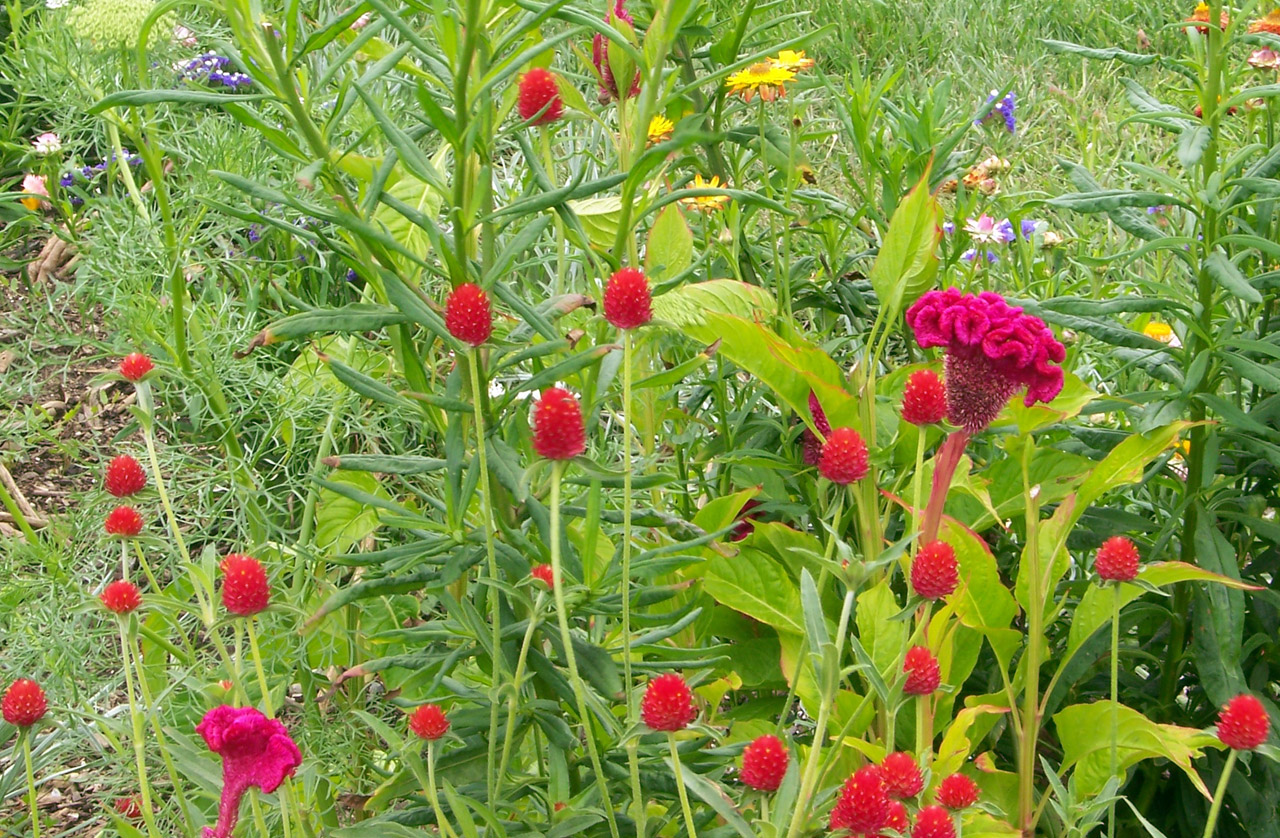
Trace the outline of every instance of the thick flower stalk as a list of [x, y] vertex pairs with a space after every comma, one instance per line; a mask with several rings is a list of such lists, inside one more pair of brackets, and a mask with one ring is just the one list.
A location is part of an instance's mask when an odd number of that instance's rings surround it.
[[223, 784], [216, 827], [203, 829], [203, 838], [229, 838], [238, 820], [241, 800], [250, 787], [256, 786], [266, 793], [274, 792], [301, 764], [301, 753], [283, 724], [277, 720], [268, 718], [255, 708], [243, 708], [221, 705], [207, 712], [196, 730], [204, 739], [210, 750], [223, 758]]

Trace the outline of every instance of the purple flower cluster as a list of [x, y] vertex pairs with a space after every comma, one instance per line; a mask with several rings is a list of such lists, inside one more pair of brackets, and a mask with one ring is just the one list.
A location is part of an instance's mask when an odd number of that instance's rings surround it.
[[[103, 159], [98, 163], [66, 171], [59, 177], [59, 185], [64, 188], [69, 188], [73, 186], [79, 181], [92, 181], [108, 169], [110, 164], [121, 158], [128, 165], [135, 168], [143, 162], [142, 157], [124, 148], [122, 156], [118, 157], [114, 152], [107, 158]], [[76, 194], [70, 197], [71, 204], [76, 207], [83, 205], [84, 199]]]
[[[967, 262], [973, 263], [980, 257], [993, 264], [999, 261], [999, 257], [992, 245], [1009, 244], [1020, 238], [1025, 241], [1032, 241], [1035, 235], [1043, 230], [1043, 225], [1039, 222], [1029, 219], [1021, 220], [1016, 231], [1013, 222], [1008, 218], [997, 220], [985, 214], [979, 217], [967, 219], [963, 229], [979, 247], [970, 248], [962, 253], [960, 258]], [[957, 231], [954, 222], [945, 222], [942, 227], [945, 234], [950, 235]]]
[[230, 58], [209, 51], [181, 65], [180, 74], [184, 80], [201, 82], [233, 90], [253, 84], [251, 77], [244, 73], [229, 68], [231, 64]]
[[1016, 98], [1013, 90], [1007, 93], [997, 101], [999, 90], [993, 90], [987, 97], [986, 103], [992, 106], [991, 110], [983, 117], [975, 121], [975, 125], [982, 125], [998, 116], [1003, 118], [1006, 129], [1012, 134], [1016, 132], [1016, 124], [1015, 112]]

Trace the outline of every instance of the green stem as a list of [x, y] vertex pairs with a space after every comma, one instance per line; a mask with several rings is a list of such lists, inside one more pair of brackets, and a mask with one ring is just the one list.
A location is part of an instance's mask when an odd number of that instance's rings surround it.
[[[923, 511], [920, 506], [923, 489], [923, 460], [927, 437], [926, 428], [921, 426], [915, 426], [917, 430], [917, 442], [915, 458], [915, 470], [913, 476], [913, 492], [911, 512], [913, 523], [912, 531], [920, 530], [923, 519]], [[917, 550], [924, 545], [918, 544]]]
[[28, 800], [31, 814], [32, 826], [32, 838], [40, 838], [39, 816], [30, 741], [34, 733], [32, 727], [26, 727], [22, 734], [23, 753], [28, 791]]
[[248, 616], [244, 621], [249, 641], [250, 651], [261, 693], [265, 714], [269, 718], [274, 718], [274, 712], [258, 642], [254, 618]]
[[1019, 763], [1019, 820], [1024, 836], [1033, 836], [1035, 829], [1035, 765], [1040, 723], [1038, 694], [1044, 609], [1038, 537], [1039, 508], [1037, 499], [1039, 493], [1032, 491], [1029, 474], [1029, 460], [1033, 447], [1030, 437], [1023, 440], [1022, 463], [1027, 544], [1024, 553], [1028, 566], [1028, 626], [1024, 694], [1023, 727]]
[[[1119, 624], [1121, 604], [1121, 591], [1120, 586], [1117, 582], [1114, 586], [1114, 596], [1111, 633], [1110, 683], [1111, 691], [1111, 719], [1110, 775], [1118, 780], [1118, 729], [1119, 725], [1118, 702], [1118, 664]], [[1109, 806], [1108, 838], [1115, 838], [1116, 802], [1113, 798]], [[1117, 785], [1117, 795], [1120, 790]]]
[[4, 485], [0, 482], [0, 501], [9, 513], [29, 544], [38, 545], [38, 537]]
[[563, 461], [555, 461], [552, 467], [550, 499], [550, 524], [551, 554], [553, 574], [553, 590], [562, 644], [573, 687], [596, 783], [608, 822], [612, 838], [621, 838], [601, 761], [596, 744], [593, 726], [586, 702], [586, 687], [578, 670], [565, 602], [561, 556], [561, 515], [560, 490], [561, 480], [567, 464]]
[[456, 834], [451, 824], [445, 816], [439, 802], [435, 773], [434, 741], [428, 741], [427, 745], [428, 755], [427, 765], [428, 773], [427, 794], [437, 821], [437, 825], [442, 834], [451, 838], [456, 838]]
[[[146, 679], [143, 657], [140, 650], [134, 657], [134, 665], [136, 669], [138, 687], [143, 703], [143, 711], [153, 731], [182, 815], [186, 834], [193, 832], [193, 822], [182, 782], [169, 751], [163, 729], [155, 710], [155, 703]], [[184, 642], [186, 637], [183, 632]]]
[[[634, 685], [631, 640], [631, 583], [633, 488], [632, 392], [633, 376], [633, 336], [629, 329], [623, 332], [623, 386], [622, 403], [624, 496], [623, 501], [622, 606], [622, 629], [623, 661], [628, 725], [634, 724], [637, 712]], [[645, 825], [644, 805], [639, 777], [638, 748], [630, 744], [626, 747], [632, 784], [633, 806], [637, 823], [637, 834], [643, 838]]]
[[[141, 219], [149, 221], [150, 215], [134, 179], [128, 161], [125, 157], [117, 126], [112, 118], [107, 118], [106, 122], [109, 142], [115, 154], [118, 167], [127, 190]], [[180, 309], [181, 305], [176, 301], [172, 301], [176, 309]], [[176, 341], [179, 335], [174, 335]]]
[[[496, 691], [500, 682], [502, 671], [501, 628], [501, 613], [498, 583], [499, 579], [495, 548], [495, 538], [490, 480], [487, 462], [486, 429], [484, 416], [482, 383], [479, 371], [481, 360], [479, 349], [473, 347], [470, 353], [470, 374], [474, 419], [476, 427], [476, 445], [481, 488], [482, 511], [486, 543], [488, 576], [492, 582], [487, 596], [490, 604], [491, 641], [491, 689]], [[493, 770], [497, 767], [497, 739], [491, 735], [488, 739], [487, 787], [490, 799], [497, 799], [496, 790], [499, 781]], [[490, 729], [496, 732], [500, 708], [495, 693], [490, 702]]]
[[1221, 777], [1217, 786], [1202, 838], [1212, 838], [1219, 818], [1229, 780], [1240, 752], [1232, 748], [1228, 755]]
[[540, 622], [539, 618], [545, 601], [545, 593], [539, 592], [533, 606], [522, 642], [517, 664], [511, 685], [511, 692], [508, 702], [508, 712], [497, 776], [497, 789], [500, 793], [509, 761], [510, 752], [514, 737], [515, 723], [523, 678], [534, 634]]
[[159, 497], [172, 533], [175, 544], [184, 562], [190, 564], [191, 560], [170, 500], [160, 467], [154, 441], [154, 434], [148, 421], [144, 425], [144, 438], [153, 475]]
[[155, 838], [160, 835], [156, 822], [152, 803], [145, 758], [145, 744], [142, 715], [138, 709], [133, 681], [132, 651], [126, 621], [128, 617], [120, 617], [118, 623], [132, 730], [132, 743], [138, 776], [142, 815], [149, 834]]
[[677, 747], [674, 732], [668, 731], [668, 741], [675, 781], [686, 827], [688, 838], [696, 838], [696, 830], [688, 797], [683, 778], [680, 756]]

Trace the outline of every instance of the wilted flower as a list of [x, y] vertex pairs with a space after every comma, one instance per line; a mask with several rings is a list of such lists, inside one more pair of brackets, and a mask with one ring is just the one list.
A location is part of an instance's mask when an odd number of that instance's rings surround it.
[[796, 79], [793, 71], [769, 62], [757, 63], [730, 75], [726, 81], [726, 86], [731, 94], [739, 94], [744, 102], [750, 102], [757, 93], [763, 101], [770, 102], [785, 95], [785, 84]]
[[49, 194], [44, 176], [29, 173], [24, 176], [21, 188], [22, 193], [31, 197], [20, 198], [22, 204], [31, 211], [36, 211], [42, 207], [47, 206], [47, 202], [42, 198], [48, 198]]
[[650, 121], [647, 130], [648, 143], [652, 144], [657, 144], [671, 138], [674, 130], [674, 123], [662, 114], [657, 114]]
[[33, 141], [34, 150], [37, 155], [44, 156], [50, 155], [59, 152], [62, 148], [60, 137], [55, 133], [48, 132], [38, 135]]
[[767, 59], [769, 63], [776, 67], [796, 73], [812, 68], [815, 63], [813, 59], [807, 58], [804, 51], [781, 50], [778, 55]]
[[1257, 69], [1269, 69], [1273, 70], [1280, 67], [1280, 55], [1270, 48], [1261, 48], [1252, 52], [1247, 60], [1250, 66]]
[[1015, 109], [1016, 99], [1014, 92], [1010, 91], [1000, 99], [998, 90], [992, 90], [987, 99], [987, 104], [992, 105], [991, 110], [985, 115], [974, 122], [978, 125], [984, 124], [998, 116], [1003, 118], [1005, 126], [1009, 133], [1015, 133], [1016, 129]]
[[185, 26], [180, 24], [175, 24], [173, 31], [173, 40], [178, 44], [185, 47], [192, 48], [198, 46], [198, 39], [196, 35], [192, 30]]
[[1062, 244], [1064, 240], [1061, 234], [1050, 230], [1045, 232], [1042, 237], [1042, 247], [1046, 249], [1051, 249]]
[[[703, 196], [693, 196], [681, 198], [679, 202], [697, 211], [707, 212], [722, 209], [732, 200], [728, 195], [705, 195]], [[692, 189], [715, 189], [728, 187], [720, 183], [718, 176], [712, 176], [708, 182], [700, 174], [696, 174], [692, 185]]]
[[[598, 33], [593, 37], [592, 52], [592, 60], [599, 77], [599, 99], [603, 104], [620, 97], [618, 84], [613, 75], [608, 56], [608, 42], [603, 34]], [[605, 18], [605, 22], [612, 25], [620, 19], [630, 26], [634, 26], [634, 19], [625, 9], [625, 0], [617, 0], [609, 15]], [[640, 74], [637, 69], [625, 98], [635, 97], [640, 91]]]

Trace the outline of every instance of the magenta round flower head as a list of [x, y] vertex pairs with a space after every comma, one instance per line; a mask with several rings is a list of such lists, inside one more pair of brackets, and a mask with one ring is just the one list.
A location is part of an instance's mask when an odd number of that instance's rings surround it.
[[[592, 50], [592, 61], [600, 77], [599, 88], [599, 99], [603, 105], [621, 97], [618, 84], [613, 75], [608, 58], [608, 41], [603, 34], [598, 33], [593, 37]], [[616, 20], [624, 21], [629, 25], [634, 26], [634, 19], [625, 9], [625, 0], [616, 0], [611, 12], [604, 21], [612, 26]], [[637, 70], [625, 98], [637, 97], [640, 91], [640, 74]]]
[[926, 293], [908, 309], [906, 317], [921, 347], [944, 347], [948, 420], [973, 434], [987, 428], [1017, 391], [1026, 388], [1025, 404], [1048, 403], [1059, 394], [1065, 379], [1060, 364], [1065, 359], [1065, 349], [1042, 320], [1023, 313], [1021, 308], [1009, 306], [1001, 295], [988, 291], [973, 296], [953, 288]]
[[284, 725], [278, 720], [268, 718], [255, 708], [238, 708], [223, 704], [207, 712], [195, 730], [203, 737], [211, 751], [223, 758], [223, 785], [216, 828], [204, 828], [203, 838], [229, 838], [238, 820], [241, 799], [250, 786], [256, 786], [266, 793], [272, 792], [301, 765], [301, 754]]

